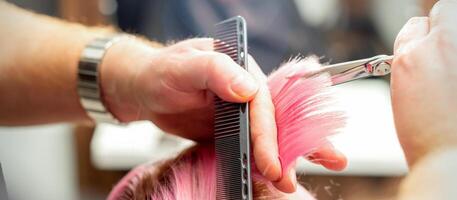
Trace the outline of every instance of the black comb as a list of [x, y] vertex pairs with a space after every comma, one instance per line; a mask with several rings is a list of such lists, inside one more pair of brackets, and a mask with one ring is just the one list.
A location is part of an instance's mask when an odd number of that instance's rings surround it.
[[[234, 103], [226, 102], [215, 96], [215, 123], [214, 128], [216, 160], [216, 200], [230, 200], [235, 199], [252, 200], [252, 195], [251, 173], [250, 160], [250, 140], [248, 103]], [[214, 47], [215, 51], [228, 55], [243, 68], [247, 71], [247, 44], [246, 23], [243, 17], [237, 16], [221, 22], [215, 25], [214, 42]]]

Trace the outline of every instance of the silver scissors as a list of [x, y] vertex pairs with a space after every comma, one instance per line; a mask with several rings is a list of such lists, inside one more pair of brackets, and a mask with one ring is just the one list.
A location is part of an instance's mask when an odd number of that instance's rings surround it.
[[373, 57], [369, 58], [340, 63], [325, 66], [317, 71], [314, 71], [303, 76], [303, 78], [307, 78], [313, 76], [324, 73], [328, 73], [331, 77], [333, 85], [336, 85], [355, 80], [368, 77], [379, 76], [383, 76], [389, 74], [391, 71], [391, 67], [393, 59], [393, 56], [383, 55], [378, 55]]

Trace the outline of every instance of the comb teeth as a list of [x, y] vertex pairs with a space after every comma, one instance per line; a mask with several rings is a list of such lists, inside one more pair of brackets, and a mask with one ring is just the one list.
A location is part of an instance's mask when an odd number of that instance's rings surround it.
[[[241, 199], [245, 200], [252, 199], [252, 188], [250, 172], [249, 131], [248, 105], [245, 103], [241, 104], [226, 102], [217, 97], [215, 99], [215, 119], [214, 130], [216, 158], [216, 199], [220, 200], [225, 199]], [[215, 51], [226, 54], [242, 67], [247, 69], [246, 62], [246, 35], [245, 22], [242, 17], [234, 17], [215, 25], [214, 46]]]
[[242, 66], [244, 66], [244, 57], [246, 54], [244, 53], [246, 45], [245, 39], [245, 35], [244, 20], [240, 17], [236, 17], [231, 19], [224, 21], [216, 25], [215, 37], [214, 46], [215, 51], [226, 54], [230, 57], [236, 62]]
[[215, 101], [216, 111], [214, 116], [215, 120], [214, 127], [214, 137], [217, 139], [229, 136], [235, 135], [235, 133], [238, 138], [240, 131], [240, 113], [239, 109], [241, 105], [232, 103], [226, 102], [216, 97]]

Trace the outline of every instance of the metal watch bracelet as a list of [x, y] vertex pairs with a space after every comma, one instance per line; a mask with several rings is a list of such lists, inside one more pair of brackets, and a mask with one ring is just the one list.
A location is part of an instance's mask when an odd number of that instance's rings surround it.
[[89, 117], [97, 123], [102, 122], [119, 124], [119, 122], [109, 111], [105, 106], [102, 99], [102, 94], [100, 80], [100, 67], [106, 51], [114, 44], [124, 38], [129, 37], [126, 35], [115, 35], [110, 37], [96, 38], [87, 44], [82, 52], [78, 65], [78, 78], [77, 85], [78, 93], [80, 97], [80, 101], [83, 107], [86, 111]]

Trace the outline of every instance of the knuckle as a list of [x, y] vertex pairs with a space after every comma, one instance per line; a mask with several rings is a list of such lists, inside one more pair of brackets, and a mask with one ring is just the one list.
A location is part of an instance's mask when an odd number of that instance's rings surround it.
[[180, 45], [176, 47], [175, 51], [178, 53], [185, 54], [189, 53], [193, 53], [195, 50], [194, 48], [184, 45]]
[[395, 49], [396, 49], [400, 48], [408, 43], [412, 38], [414, 34], [411, 34], [417, 31], [418, 31], [417, 28], [419, 24], [429, 21], [427, 17], [411, 17], [403, 27], [397, 36], [395, 40], [394, 45]]
[[180, 54], [184, 54], [195, 53], [196, 51], [196, 49], [186, 41], [182, 41], [180, 42], [170, 46], [169, 47], [172, 52]]
[[232, 61], [230, 57], [227, 55], [222, 53], [218, 53], [216, 52], [214, 56], [215, 61], [217, 61], [217, 63], [221, 64], [223, 63], [230, 62]]
[[[400, 71], [409, 71], [414, 69], [415, 64], [414, 60], [415, 62], [416, 53], [414, 49], [413, 51], [403, 52], [401, 52], [395, 55], [395, 58], [393, 62], [393, 70], [397, 72]], [[396, 74], [398, 73], [393, 73]]]
[[229, 57], [227, 55], [215, 52], [211, 52], [207, 54], [208, 66], [207, 64], [208, 69], [213, 70], [217, 69], [218, 68], [226, 63], [231, 61]]
[[209, 53], [206, 55], [207, 65], [208, 70], [214, 70], [221, 62], [221, 60], [220, 56], [219, 56], [215, 53]]
[[201, 53], [196, 56], [192, 61], [192, 62], [197, 63], [201, 63], [201, 64], [197, 66], [200, 66], [202, 71], [200, 71], [210, 77], [217, 71], [217, 67], [219, 62], [220, 62], [213, 52], [207, 52], [209, 53], [204, 52], [206, 53]]

